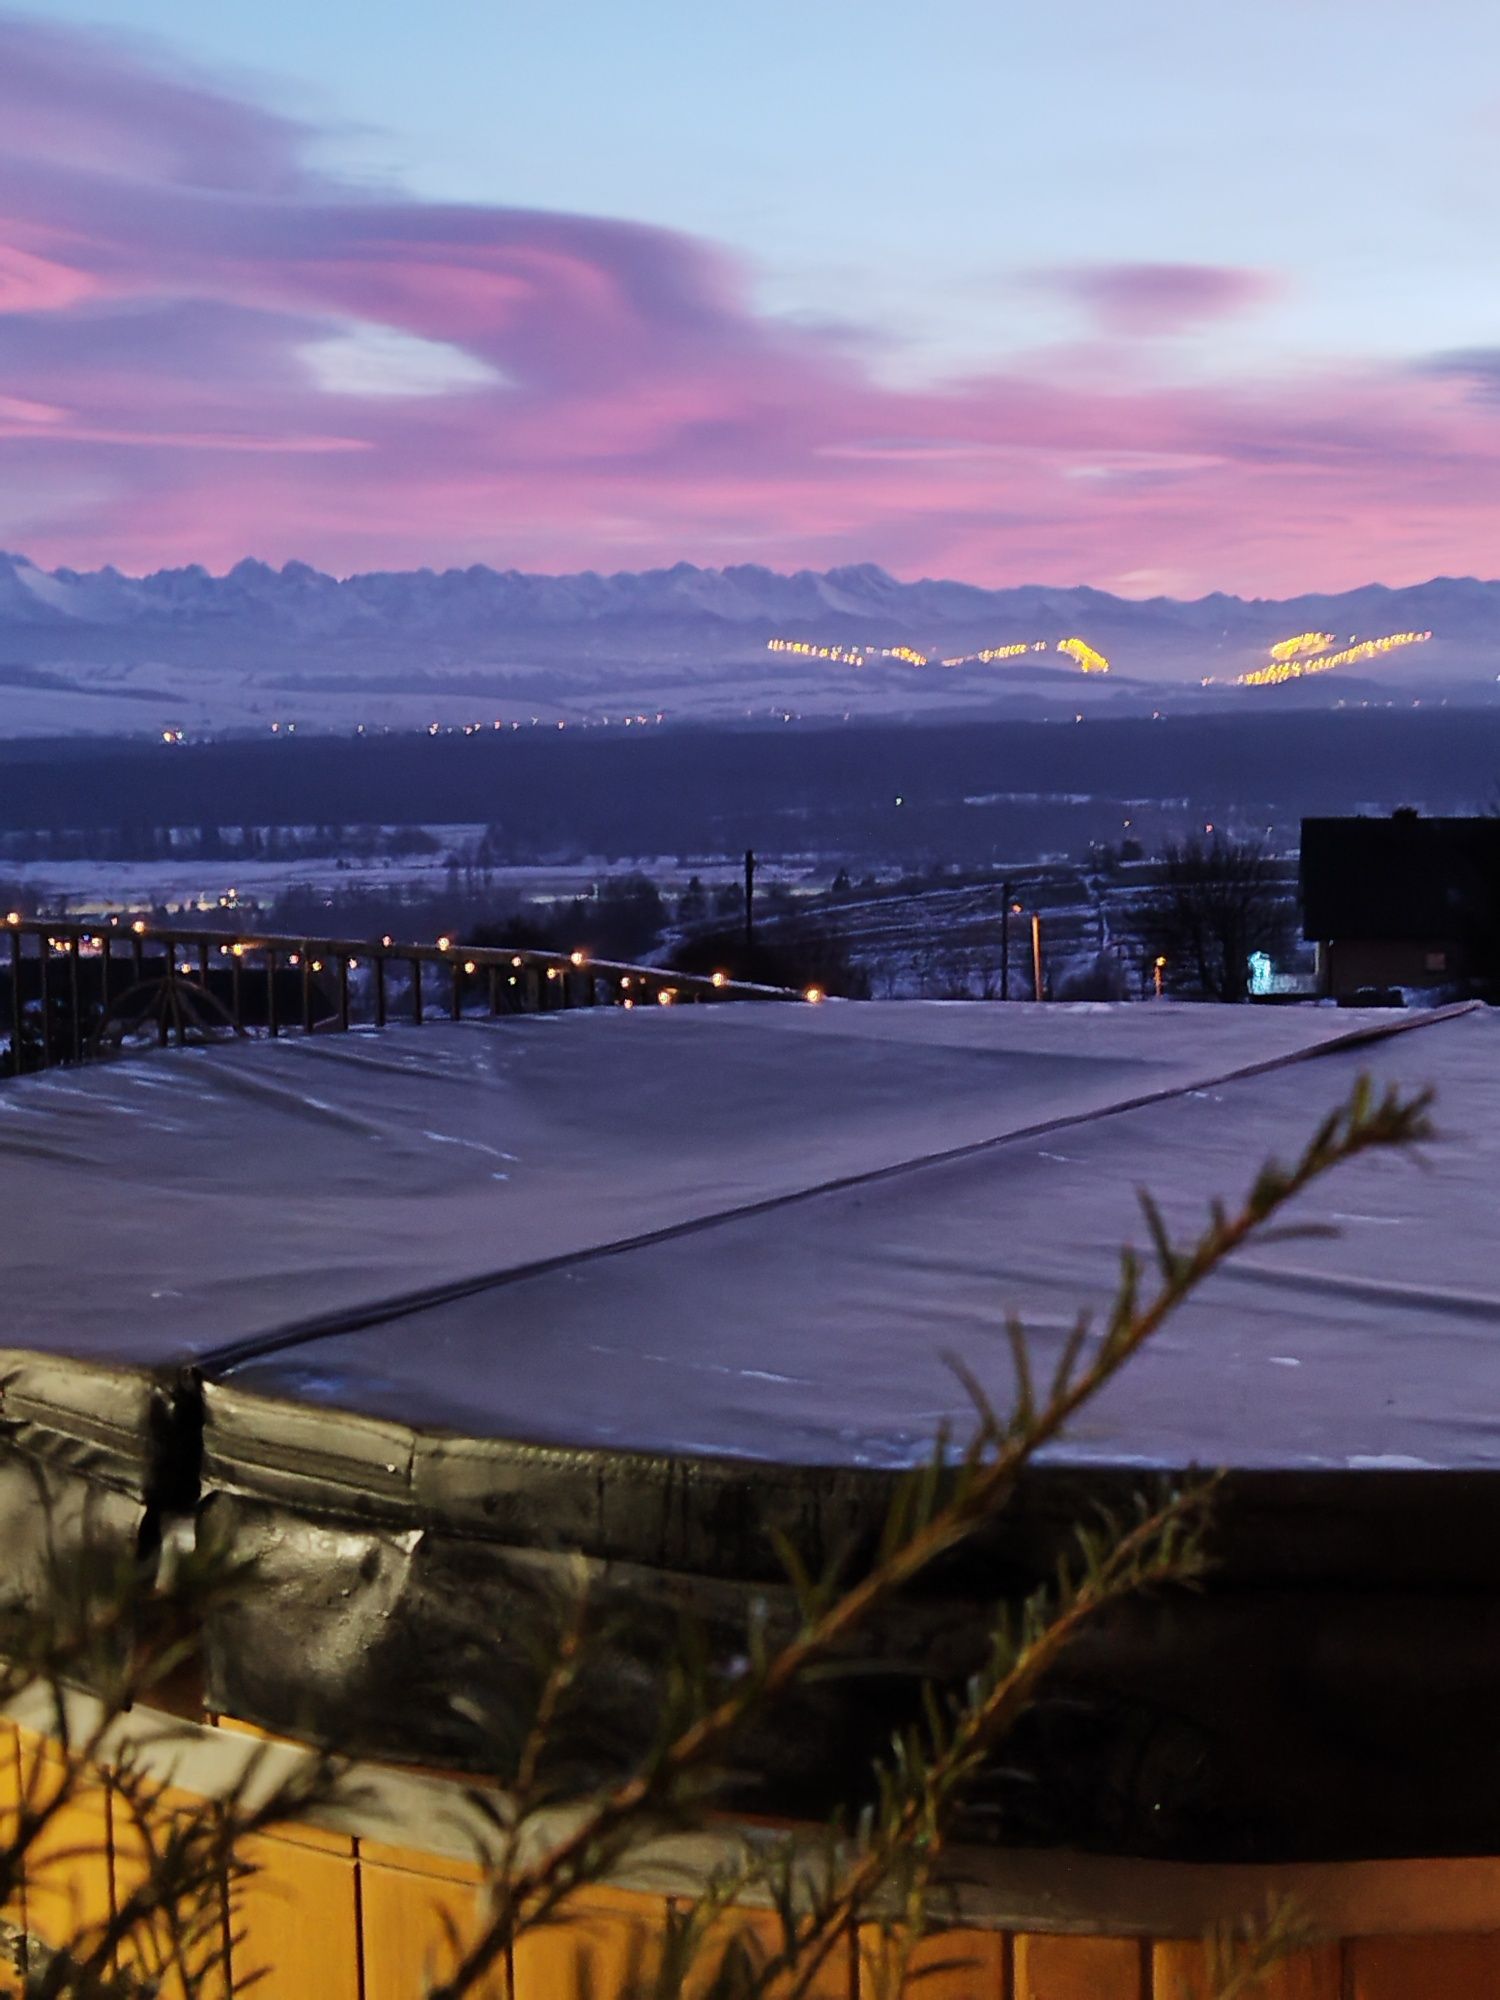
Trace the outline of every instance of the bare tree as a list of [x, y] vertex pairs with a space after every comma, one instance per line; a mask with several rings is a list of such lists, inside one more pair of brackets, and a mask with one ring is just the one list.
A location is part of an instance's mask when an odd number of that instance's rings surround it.
[[1157, 885], [1133, 910], [1127, 924], [1148, 961], [1164, 960], [1164, 976], [1170, 986], [1226, 1002], [1241, 1002], [1248, 994], [1250, 955], [1262, 952], [1273, 955], [1289, 946], [1294, 934], [1294, 912], [1280, 866], [1261, 843], [1216, 837], [1209, 844], [1196, 839], [1166, 847], [1161, 857]]

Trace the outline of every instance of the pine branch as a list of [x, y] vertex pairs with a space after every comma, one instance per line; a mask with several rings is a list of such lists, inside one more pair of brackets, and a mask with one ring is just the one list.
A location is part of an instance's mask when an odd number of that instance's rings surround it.
[[[430, 2000], [459, 2000], [509, 1949], [529, 1910], [554, 1910], [642, 1825], [651, 1822], [693, 1773], [713, 1766], [752, 1716], [773, 1705], [810, 1671], [829, 1657], [883, 1605], [1005, 1505], [1024, 1466], [1132, 1359], [1197, 1287], [1302, 1192], [1335, 1168], [1373, 1150], [1408, 1146], [1429, 1135], [1429, 1092], [1408, 1099], [1391, 1090], [1376, 1101], [1367, 1078], [1361, 1078], [1345, 1105], [1326, 1118], [1291, 1167], [1268, 1161], [1240, 1207], [1232, 1213], [1216, 1208], [1197, 1240], [1182, 1249], [1174, 1245], [1152, 1206], [1145, 1213], [1156, 1247], [1159, 1282], [1150, 1299], [1140, 1303], [1138, 1262], [1129, 1250], [1122, 1254], [1119, 1294], [1091, 1349], [1086, 1325], [1070, 1343], [1047, 1401], [1037, 1406], [1024, 1337], [1009, 1323], [1017, 1367], [1017, 1400], [1009, 1420], [1001, 1420], [973, 1387], [977, 1424], [948, 1496], [882, 1555], [868, 1574], [822, 1605], [811, 1588], [804, 1590], [803, 1627], [790, 1641], [690, 1722], [641, 1769], [598, 1798], [577, 1826], [509, 1883], [493, 1917]], [[905, 1503], [915, 1517], [923, 1511], [909, 1495]]]

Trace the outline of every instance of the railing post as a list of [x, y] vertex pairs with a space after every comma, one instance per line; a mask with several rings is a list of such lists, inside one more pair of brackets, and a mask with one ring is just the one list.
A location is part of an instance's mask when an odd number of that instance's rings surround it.
[[208, 989], [210, 961], [210, 947], [206, 940], [201, 940], [198, 947], [199, 976], [201, 984], [206, 994]]
[[462, 1005], [462, 991], [463, 965], [459, 959], [453, 958], [451, 965], [451, 1019], [456, 1022], [461, 1019]]
[[350, 996], [349, 961], [341, 951], [339, 958], [339, 992], [340, 1030], [347, 1033], [350, 1023]]
[[378, 1028], [385, 1028], [387, 1017], [386, 973], [386, 960], [383, 950], [375, 957], [374, 968], [376, 1024]]
[[231, 1017], [237, 1032], [243, 1032], [243, 1009], [242, 976], [243, 945], [237, 941], [230, 948]]
[[274, 949], [268, 949], [266, 955], [267, 983], [267, 1012], [268, 1034], [270, 1038], [276, 1038], [279, 1031], [279, 1024], [277, 998], [277, 956]]
[[108, 1012], [112, 1001], [112, 933], [106, 928], [100, 935], [101, 1021]]
[[302, 1012], [302, 1029], [305, 1034], [310, 1034], [312, 1030], [312, 1009], [311, 960], [308, 942], [304, 939], [301, 945], [300, 957]]
[[488, 968], [488, 1005], [490, 1016], [495, 1017], [500, 1011], [499, 967], [492, 962]]
[[144, 982], [145, 975], [144, 966], [144, 942], [142, 933], [133, 930], [131, 939], [133, 975], [134, 982], [138, 985]]
[[24, 1008], [22, 989], [22, 935], [18, 924], [10, 927], [12, 1042], [12, 1073], [19, 1076], [23, 1069], [23, 1042]]
[[69, 1035], [70, 1057], [74, 1064], [80, 1063], [82, 1056], [80, 979], [79, 975], [80, 955], [80, 942], [76, 933], [69, 941], [68, 949], [69, 961], [70, 1030]]
[[52, 1029], [50, 1010], [50, 943], [45, 931], [38, 939], [39, 951], [39, 983], [42, 1023], [41, 1050], [41, 1067], [45, 1069], [51, 1065]]
[[412, 973], [413, 1024], [421, 1026], [423, 1018], [423, 1008], [421, 978], [422, 960], [415, 958], [410, 961]]

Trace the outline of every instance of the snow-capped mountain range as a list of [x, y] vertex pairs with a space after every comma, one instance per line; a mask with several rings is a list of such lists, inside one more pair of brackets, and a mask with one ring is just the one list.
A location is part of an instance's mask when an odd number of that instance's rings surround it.
[[[1267, 663], [1272, 646], [1302, 632], [1325, 634], [1329, 650], [1399, 632], [1431, 638], [1294, 684], [1297, 699], [1348, 700], [1395, 688], [1482, 698], [1500, 671], [1500, 582], [1442, 578], [1398, 590], [1379, 585], [1279, 602], [1214, 595], [1193, 601], [1124, 599], [1086, 587], [986, 589], [954, 581], [901, 582], [872, 564], [786, 574], [751, 565], [551, 576], [487, 568], [330, 576], [296, 561], [279, 569], [247, 559], [221, 576], [195, 565], [132, 578], [115, 569], [46, 571], [19, 555], [0, 555], [0, 734], [181, 728], [194, 733], [294, 721], [317, 727], [410, 726], [478, 720], [594, 721], [661, 712], [671, 717], [1029, 712], [1130, 707], [1162, 699], [1286, 699], [1288, 688], [1233, 687], [1236, 677]], [[1086, 674], [1057, 645], [1074, 637], [1110, 660], [1110, 674]], [[1009, 655], [944, 667], [944, 660], [1009, 648]], [[832, 652], [771, 650], [773, 639]]]

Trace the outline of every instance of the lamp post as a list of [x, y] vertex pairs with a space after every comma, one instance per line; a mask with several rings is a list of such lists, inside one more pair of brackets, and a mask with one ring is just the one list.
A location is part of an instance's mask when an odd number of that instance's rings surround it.
[[1044, 997], [1044, 987], [1041, 920], [1040, 913], [1033, 911], [1031, 920], [1034, 996], [1036, 1001], [1041, 1002]]
[[1168, 960], [1163, 956], [1158, 955], [1154, 961], [1153, 970], [1155, 998], [1159, 1000], [1163, 998], [1164, 984], [1164, 973]]
[[1009, 918], [1012, 909], [1013, 883], [1007, 879], [1002, 882], [1001, 954], [1000, 998], [1003, 1003], [1009, 999]]

